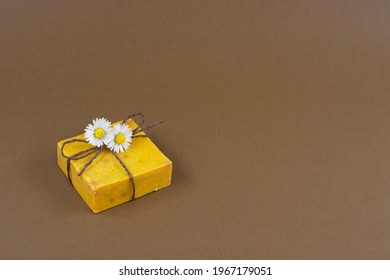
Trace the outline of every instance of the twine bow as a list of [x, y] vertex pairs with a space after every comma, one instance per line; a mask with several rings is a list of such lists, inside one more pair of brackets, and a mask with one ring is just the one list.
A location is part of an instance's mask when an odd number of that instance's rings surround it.
[[[64, 154], [64, 147], [69, 144], [77, 142], [89, 143], [85, 140], [81, 139], [71, 139], [63, 143], [61, 147], [61, 153], [63, 157], [67, 159], [67, 176], [72, 186], [73, 184], [70, 174], [70, 166], [72, 160], [76, 161], [87, 157], [93, 155], [93, 157], [85, 164], [81, 170], [77, 175], [81, 176], [84, 172], [93, 162], [104, 148], [104, 145], [100, 147], [94, 147], [83, 150], [72, 155], [68, 156]], [[137, 116], [141, 117], [141, 124], [134, 129], [132, 138], [138, 138], [149, 137], [146, 135], [135, 135], [141, 132], [144, 132], [149, 129], [163, 122], [164, 121], [160, 121], [156, 122], [151, 125], [144, 127], [141, 126], [145, 123], [145, 119], [142, 113], [136, 113], [127, 117], [127, 119], [123, 120], [121, 124], [124, 124], [130, 119]], [[131, 200], [135, 199], [135, 184], [134, 179], [130, 171], [120, 158], [118, 156], [116, 152], [112, 151], [111, 152], [121, 165], [127, 174], [130, 180], [133, 192]]]

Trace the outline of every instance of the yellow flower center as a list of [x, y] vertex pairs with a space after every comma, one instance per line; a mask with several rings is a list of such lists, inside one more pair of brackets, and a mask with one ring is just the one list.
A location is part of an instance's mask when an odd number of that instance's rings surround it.
[[95, 129], [94, 134], [95, 137], [99, 139], [102, 139], [104, 137], [105, 133], [104, 129], [100, 128], [96, 128], [98, 129]]
[[126, 138], [124, 134], [122, 133], [120, 133], [116, 135], [115, 138], [115, 142], [118, 144], [123, 144], [125, 142]]

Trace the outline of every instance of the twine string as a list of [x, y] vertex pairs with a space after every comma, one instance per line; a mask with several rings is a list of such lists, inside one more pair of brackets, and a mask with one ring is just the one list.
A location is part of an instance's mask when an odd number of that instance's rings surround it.
[[135, 186], [134, 179], [131, 173], [123, 162], [118, 156], [116, 152], [112, 152], [112, 153], [114, 156], [119, 162], [124, 169], [127, 174], [129, 177], [131, 182], [132, 188], [132, 197], [131, 199], [132, 201], [135, 197]]
[[80, 139], [72, 139], [63, 143], [62, 147], [61, 148], [61, 153], [63, 157], [67, 159], [67, 176], [72, 186], [73, 186], [73, 183], [70, 174], [70, 164], [72, 160], [78, 160], [86, 157], [96, 152], [99, 148], [95, 147], [90, 148], [79, 152], [70, 156], [65, 155], [64, 150], [65, 146], [68, 144], [78, 142], [88, 143], [87, 141]]
[[86, 163], [82, 169], [78, 174], [78, 176], [81, 176], [84, 171], [88, 168], [97, 157], [100, 153], [103, 150], [104, 146], [102, 146], [96, 150], [95, 155]]
[[159, 124], [163, 123], [162, 119], [161, 121], [158, 121], [152, 124], [153, 125], [146, 126], [148, 127], [143, 128], [139, 126], [135, 129], [134, 129], [133, 133], [134, 135], [141, 132], [144, 132], [149, 129]]
[[[134, 135], [140, 132], [145, 131], [157, 125], [158, 124], [163, 123], [163, 121], [158, 121], [153, 124], [148, 126], [144, 128], [142, 128], [142, 126], [145, 122], [145, 119], [143, 114], [141, 113], [135, 113], [133, 114], [128, 116], [127, 119], [123, 120], [122, 123], [122, 124], [126, 123], [129, 119], [139, 116], [141, 119], [141, 123], [138, 125], [136, 127], [133, 131], [133, 135]], [[142, 137], [147, 137], [145, 136], [138, 136], [135, 138]]]
[[141, 117], [141, 123], [138, 125], [137, 123], [137, 127], [133, 130], [133, 135], [134, 134], [137, 132], [134, 132], [135, 131], [141, 126], [145, 123], [145, 119], [143, 114], [139, 112], [140, 113], [135, 113], [131, 115], [128, 116], [127, 119], [123, 120], [122, 124], [124, 124], [129, 120], [134, 117], [138, 116]]
[[[67, 175], [68, 179], [72, 186], [74, 186], [70, 175], [71, 160], [79, 160], [87, 157], [93, 154], [93, 157], [85, 164], [81, 170], [77, 175], [81, 176], [84, 172], [95, 160], [102, 151], [105, 146], [98, 147], [94, 147], [86, 149], [69, 156], [65, 155], [64, 151], [64, 147], [69, 144], [77, 142], [88, 143], [86, 140], [80, 139], [71, 139], [63, 143], [61, 147], [61, 155], [67, 159]], [[146, 135], [134, 135], [147, 130], [163, 122], [164, 121], [160, 121], [156, 122], [151, 125], [142, 128], [142, 126], [145, 122], [145, 119], [142, 113], [134, 113], [136, 114], [129, 115], [126, 119], [122, 121], [122, 124], [126, 123], [130, 119], [139, 116], [141, 119], [141, 123], [133, 130], [133, 134], [132, 138], [136, 138], [149, 137]], [[111, 152], [123, 168], [128, 176], [130, 180], [132, 188], [132, 196], [131, 200], [135, 199], [135, 184], [133, 176], [130, 171], [124, 163], [118, 156], [116, 152], [112, 151]]]

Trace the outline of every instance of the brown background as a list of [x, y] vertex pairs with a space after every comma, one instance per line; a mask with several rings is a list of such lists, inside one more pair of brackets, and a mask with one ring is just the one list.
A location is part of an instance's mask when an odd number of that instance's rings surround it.
[[[32, 258], [63, 259], [215, 259], [381, 259], [390, 257], [390, 2], [385, 1], [121, 1], [0, 1], [0, 48], [1, 152], [0, 257], [8, 259]], [[56, 165], [56, 143], [61, 139], [79, 134], [93, 118], [103, 116], [116, 121], [137, 110], [144, 112], [149, 122], [164, 118], [165, 124], [151, 130], [149, 135], [174, 163], [173, 187], [99, 214], [92, 214]]]

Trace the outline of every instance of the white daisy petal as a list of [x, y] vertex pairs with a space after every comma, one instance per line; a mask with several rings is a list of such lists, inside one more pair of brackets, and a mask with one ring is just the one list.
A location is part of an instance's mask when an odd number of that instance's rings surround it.
[[110, 133], [110, 130], [111, 122], [110, 122], [103, 118], [97, 118], [92, 121], [92, 124], [88, 124], [84, 130], [85, 131], [84, 136], [87, 142], [94, 146], [99, 147], [104, 146], [102, 145], [106, 144], [107, 138]]
[[115, 124], [114, 126], [109, 133], [107, 137], [107, 142], [106, 144], [109, 149], [117, 153], [121, 153], [127, 150], [130, 146], [130, 144], [132, 140], [132, 131], [127, 124]]

